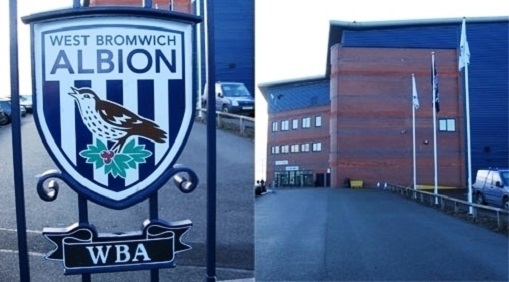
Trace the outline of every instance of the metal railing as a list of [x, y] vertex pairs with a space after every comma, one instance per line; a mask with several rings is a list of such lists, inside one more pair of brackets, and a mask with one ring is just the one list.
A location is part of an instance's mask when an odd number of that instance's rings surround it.
[[[254, 138], [254, 130], [255, 120], [254, 118], [242, 115], [237, 115], [235, 114], [216, 111], [216, 126], [219, 128], [234, 132], [239, 134], [239, 135], [251, 138]], [[196, 108], [197, 112], [201, 113], [202, 117], [203, 118], [199, 118], [199, 114], [196, 120], [202, 122], [206, 121], [207, 110], [203, 108]]]
[[[431, 192], [419, 190], [415, 190], [412, 188], [389, 184], [388, 183], [386, 188], [407, 198], [428, 206], [432, 206], [438, 208], [443, 211], [473, 222], [479, 223], [498, 232], [501, 232], [509, 235], [509, 210], [483, 205], [472, 203], [442, 194], [435, 194]], [[470, 213], [471, 207], [473, 212]]]

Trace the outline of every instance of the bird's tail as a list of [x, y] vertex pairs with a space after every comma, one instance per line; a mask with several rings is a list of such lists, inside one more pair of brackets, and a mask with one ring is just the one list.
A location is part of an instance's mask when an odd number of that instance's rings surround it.
[[139, 132], [135, 133], [138, 135], [146, 138], [156, 143], [164, 143], [167, 138], [167, 133], [155, 124], [151, 125], [150, 125], [139, 127], [138, 130]]
[[167, 137], [167, 133], [163, 130], [158, 127], [152, 127], [151, 126], [149, 135], [152, 140], [157, 143], [165, 143], [165, 141]]

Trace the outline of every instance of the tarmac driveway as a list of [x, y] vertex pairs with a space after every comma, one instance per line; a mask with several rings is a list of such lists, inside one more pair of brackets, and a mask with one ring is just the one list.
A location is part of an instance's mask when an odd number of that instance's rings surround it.
[[255, 208], [256, 281], [381, 281], [509, 281], [508, 266], [509, 245], [507, 237], [468, 223], [405, 199], [387, 190], [330, 188], [305, 188], [301, 189], [281, 189], [275, 193], [270, 193], [256, 199]]

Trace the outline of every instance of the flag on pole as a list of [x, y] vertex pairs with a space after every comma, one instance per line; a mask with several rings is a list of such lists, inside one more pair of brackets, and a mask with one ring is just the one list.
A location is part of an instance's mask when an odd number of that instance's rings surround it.
[[413, 105], [416, 110], [419, 109], [419, 105], [418, 94], [416, 89], [416, 85], [415, 78], [416, 77], [412, 76], [412, 93]]
[[433, 93], [434, 97], [435, 109], [437, 113], [440, 111], [439, 102], [439, 96], [438, 79], [438, 75], [436, 67], [433, 61], [432, 63], [432, 81]]
[[460, 45], [459, 67], [458, 65], [459, 70], [461, 70], [468, 64], [470, 63], [470, 53], [466, 35], [466, 28], [465, 19], [463, 19], [461, 32]]

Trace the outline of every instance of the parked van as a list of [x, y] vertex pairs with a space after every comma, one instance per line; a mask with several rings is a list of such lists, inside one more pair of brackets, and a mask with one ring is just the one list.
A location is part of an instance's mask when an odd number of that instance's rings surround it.
[[509, 169], [482, 169], [478, 170], [475, 182], [473, 185], [473, 196], [477, 204], [487, 204], [499, 207], [502, 207], [509, 210]]
[[[233, 113], [246, 114], [254, 116], [254, 98], [244, 84], [239, 82], [215, 82], [215, 107], [216, 111], [220, 111], [228, 113]], [[202, 107], [205, 108], [207, 104], [208, 89], [206, 84], [202, 97]]]

